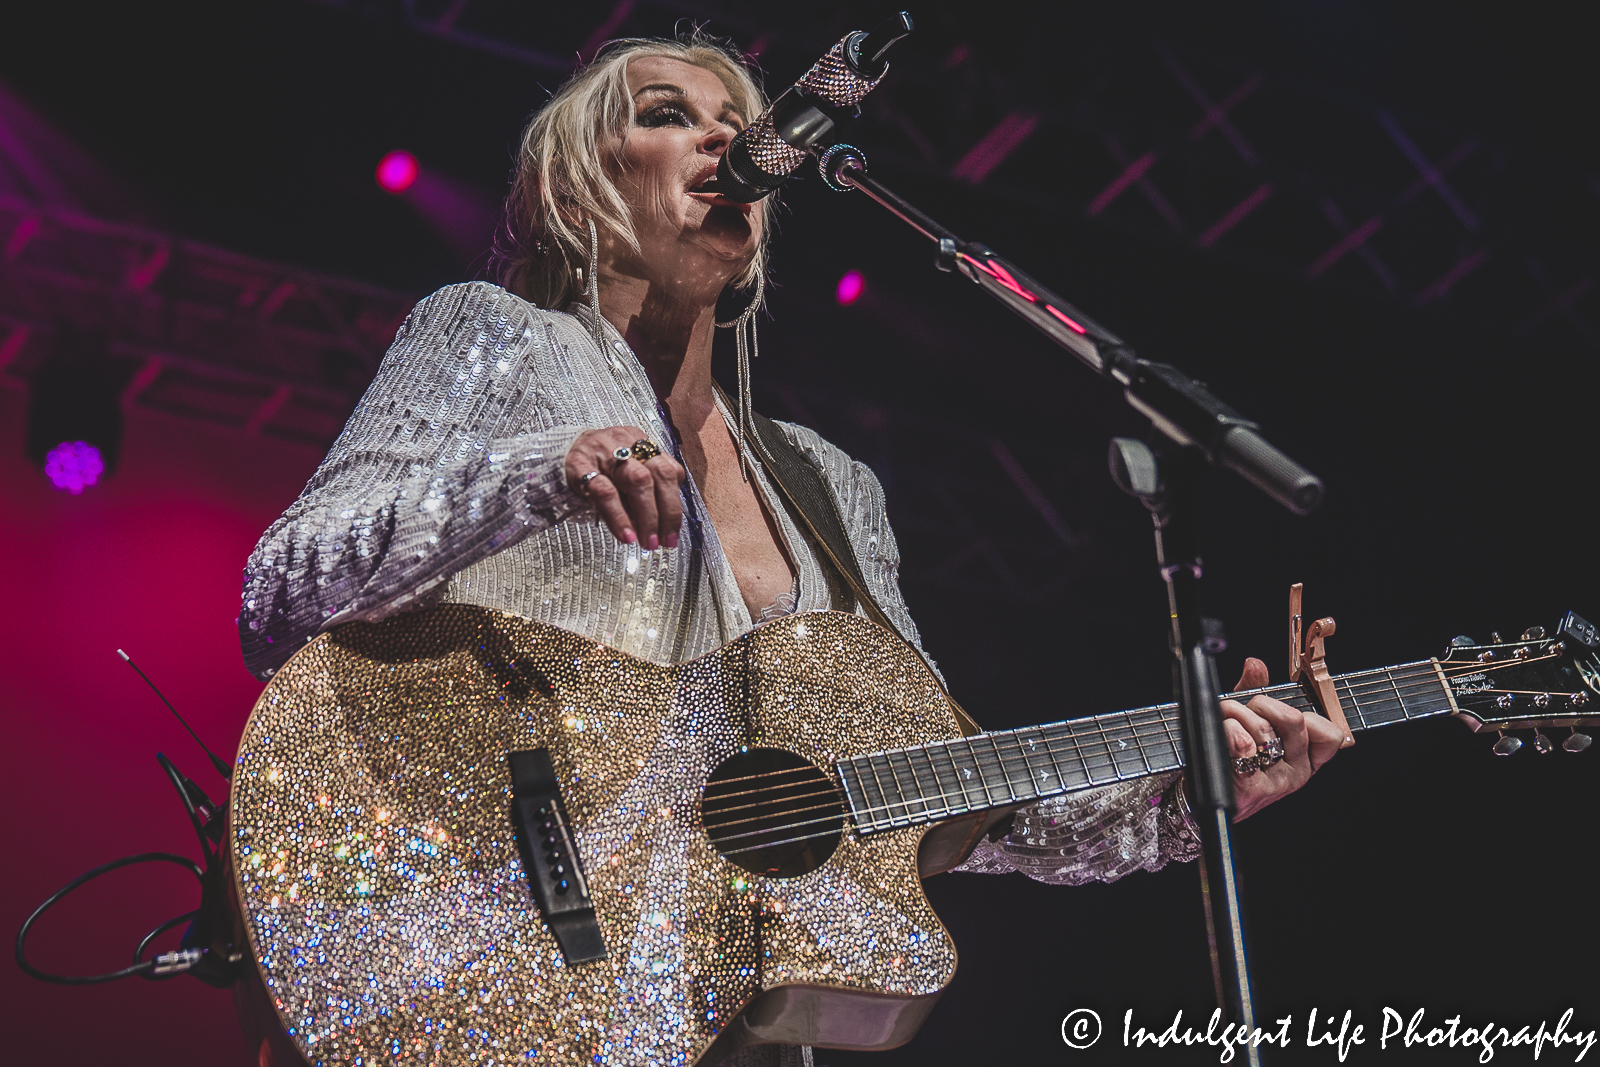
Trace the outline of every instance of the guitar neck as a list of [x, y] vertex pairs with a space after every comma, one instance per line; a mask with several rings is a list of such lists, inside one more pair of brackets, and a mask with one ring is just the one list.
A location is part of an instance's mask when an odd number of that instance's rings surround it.
[[[981, 734], [945, 742], [854, 757], [836, 764], [858, 832], [865, 834], [926, 823], [1179, 770], [1184, 766], [1178, 705], [1166, 704], [1016, 730]], [[1437, 661], [1427, 660], [1335, 677], [1334, 682], [1350, 728], [1357, 731], [1454, 712], [1455, 705]], [[1288, 684], [1229, 695], [1244, 701], [1262, 693], [1306, 712], [1315, 707], [1298, 684]]]

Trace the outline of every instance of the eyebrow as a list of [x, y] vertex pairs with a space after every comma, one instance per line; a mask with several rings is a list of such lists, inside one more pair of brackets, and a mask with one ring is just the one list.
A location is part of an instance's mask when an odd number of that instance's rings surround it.
[[[670, 83], [651, 83], [641, 87], [633, 94], [635, 98], [648, 92], [652, 92], [662, 95], [674, 96], [687, 101], [689, 96], [684, 89]], [[746, 121], [744, 115], [733, 102], [726, 100], [722, 102], [719, 117], [730, 113], [735, 116], [742, 122]]]

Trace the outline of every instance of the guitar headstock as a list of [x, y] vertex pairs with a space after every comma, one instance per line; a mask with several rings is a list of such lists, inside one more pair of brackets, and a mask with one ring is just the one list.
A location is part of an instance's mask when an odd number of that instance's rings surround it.
[[[1576, 729], [1600, 723], [1600, 629], [1569, 611], [1553, 634], [1547, 635], [1543, 627], [1532, 627], [1515, 640], [1506, 641], [1494, 633], [1487, 644], [1465, 637], [1454, 638], [1440, 661], [1461, 717], [1475, 732], [1490, 728], [1503, 734], [1493, 748], [1498, 755], [1510, 755], [1522, 747], [1522, 741], [1505, 730], [1534, 729], [1534, 750], [1549, 754], [1558, 742], [1567, 751], [1579, 753], [1590, 746], [1592, 738]], [[1551, 739], [1542, 730], [1546, 728], [1570, 728], [1572, 732], [1564, 739]]]

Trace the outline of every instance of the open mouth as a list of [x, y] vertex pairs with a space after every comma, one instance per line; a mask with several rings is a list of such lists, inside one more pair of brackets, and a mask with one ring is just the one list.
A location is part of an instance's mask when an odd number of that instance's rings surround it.
[[698, 183], [690, 187], [687, 191], [690, 196], [716, 206], [726, 206], [735, 207], [747, 213], [751, 206], [731, 199], [722, 192], [714, 172]]

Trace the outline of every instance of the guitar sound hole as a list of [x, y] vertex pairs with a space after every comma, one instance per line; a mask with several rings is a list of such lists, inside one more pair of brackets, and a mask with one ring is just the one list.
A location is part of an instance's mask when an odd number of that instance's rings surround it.
[[841, 795], [827, 774], [795, 753], [771, 748], [756, 748], [731, 756], [717, 767], [703, 789], [700, 815], [709, 837], [724, 857], [751, 873], [780, 878], [795, 878], [821, 867], [838, 847], [842, 834], [845, 809]]

